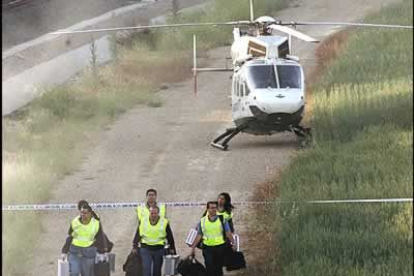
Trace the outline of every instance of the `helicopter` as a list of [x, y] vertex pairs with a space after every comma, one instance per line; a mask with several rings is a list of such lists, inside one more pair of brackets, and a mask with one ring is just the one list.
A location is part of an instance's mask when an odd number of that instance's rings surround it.
[[[304, 71], [297, 56], [292, 55], [292, 37], [311, 43], [316, 43], [320, 41], [294, 29], [298, 26], [343, 26], [385, 28], [413, 29], [413, 26], [337, 22], [283, 22], [268, 16], [262, 16], [254, 20], [253, 1], [250, 0], [250, 20], [225, 22], [189, 23], [123, 27], [74, 31], [62, 30], [50, 33], [54, 35], [133, 30], [141, 30], [206, 26], [216, 27], [221, 26], [233, 26], [233, 43], [231, 47], [231, 55], [233, 68], [197, 68], [197, 43], [196, 36], [193, 37], [193, 62], [194, 92], [197, 93], [197, 77], [200, 72], [221, 72], [232, 71], [231, 106], [232, 120], [235, 126], [227, 129], [213, 140], [209, 145], [222, 150], [227, 150], [230, 140], [240, 133], [244, 133], [256, 135], [270, 135], [280, 132], [290, 131], [300, 137], [305, 138], [311, 136], [311, 129], [301, 125], [306, 103], [306, 92]], [[273, 35], [274, 30], [284, 33], [285, 36]]]

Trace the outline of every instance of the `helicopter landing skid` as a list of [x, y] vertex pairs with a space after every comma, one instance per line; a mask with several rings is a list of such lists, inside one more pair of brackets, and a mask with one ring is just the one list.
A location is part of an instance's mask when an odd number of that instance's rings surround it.
[[310, 137], [311, 135], [311, 128], [306, 128], [299, 125], [297, 125], [292, 127], [292, 130], [297, 136], [302, 137]]
[[299, 137], [300, 137], [301, 142], [301, 146], [302, 148], [306, 147], [309, 143], [312, 136], [311, 133], [311, 128], [305, 128], [301, 126], [297, 125], [299, 126], [293, 126], [292, 128], [292, 132], [293, 132]]
[[[241, 129], [239, 128], [227, 128], [225, 132], [217, 137], [212, 141], [210, 145], [218, 149], [225, 151], [228, 149], [228, 145], [229, 141], [233, 138], [239, 133], [241, 132]], [[223, 139], [224, 138], [226, 139], [221, 143], [218, 142]]]

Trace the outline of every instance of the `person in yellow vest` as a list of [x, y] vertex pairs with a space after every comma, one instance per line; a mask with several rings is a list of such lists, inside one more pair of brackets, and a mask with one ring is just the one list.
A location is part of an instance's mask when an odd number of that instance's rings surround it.
[[138, 245], [141, 244], [139, 249], [142, 261], [143, 272], [143, 276], [161, 276], [161, 270], [163, 262], [163, 257], [166, 253], [165, 248], [165, 241], [167, 240], [169, 247], [169, 253], [175, 255], [176, 253], [174, 240], [171, 228], [169, 222], [166, 218], [159, 216], [159, 207], [155, 206], [150, 208], [150, 213], [149, 217], [144, 217], [137, 229], [133, 242], [133, 248], [132, 252], [136, 253], [138, 249]]
[[165, 204], [158, 204], [156, 200], [157, 198], [157, 191], [154, 189], [148, 189], [146, 192], [146, 203], [139, 205], [136, 210], [137, 211], [138, 223], [139, 225], [144, 216], [145, 217], [149, 217], [150, 212], [149, 211], [150, 207], [154, 207], [156, 206], [158, 207], [160, 212], [159, 213], [160, 217], [166, 218], [166, 208]]
[[[68, 232], [68, 236], [62, 250], [62, 259], [69, 259], [69, 268], [70, 276], [93, 276], [94, 263], [97, 252], [97, 250], [105, 254], [108, 250], [106, 243], [104, 239], [103, 230], [100, 221], [92, 217], [92, 208], [88, 205], [83, 205], [80, 211], [80, 215], [73, 219]], [[99, 242], [99, 248], [96, 247], [97, 242]]]
[[218, 206], [217, 215], [222, 215], [225, 221], [228, 222], [230, 229], [231, 232], [234, 233], [233, 216], [233, 211], [234, 207], [231, 203], [231, 198], [229, 194], [224, 192], [223, 192], [219, 194], [218, 199]]
[[198, 230], [198, 234], [194, 242], [191, 246], [191, 254], [194, 255], [197, 244], [202, 240], [203, 246], [202, 250], [206, 268], [206, 276], [223, 276], [223, 260], [226, 247], [226, 237], [233, 246], [233, 250], [235, 250], [234, 240], [228, 222], [224, 221], [222, 216], [217, 215], [217, 209], [218, 205], [217, 201], [209, 201], [207, 204], [207, 215], [201, 218], [197, 228]]

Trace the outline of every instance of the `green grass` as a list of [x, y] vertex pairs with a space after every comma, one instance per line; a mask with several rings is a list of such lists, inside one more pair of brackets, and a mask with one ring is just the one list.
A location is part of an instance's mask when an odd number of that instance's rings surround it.
[[[366, 31], [350, 30], [350, 34], [339, 56], [322, 72], [323, 76], [319, 83], [312, 88], [312, 125], [314, 137], [310, 148], [300, 151], [283, 175], [279, 183], [280, 193], [278, 200], [289, 200], [300, 201], [312, 199], [327, 199], [412, 197], [413, 193], [413, 57], [413, 31], [375, 30]], [[281, 224], [277, 236], [277, 244], [282, 252], [274, 264], [281, 267], [282, 275], [413, 275], [413, 241], [413, 208], [411, 203], [383, 203], [385, 204], [290, 205], [278, 206], [276, 222]], [[411, 0], [405, 1], [383, 9], [380, 13], [367, 16], [366, 22], [378, 22], [409, 25], [413, 25], [413, 4]]]
[[[165, 51], [188, 50], [192, 48], [193, 42], [193, 35], [197, 34], [197, 41], [198, 49], [203, 50], [218, 46], [230, 45], [233, 40], [232, 30], [233, 32], [233, 26], [205, 27], [196, 27], [184, 28], [177, 30], [170, 29], [162, 31], [157, 31], [153, 37], [157, 50]], [[249, 0], [213, 0], [212, 5], [208, 5], [204, 10], [187, 13], [180, 14], [176, 17], [171, 16], [168, 20], [169, 23], [182, 23], [195, 22], [199, 23], [214, 22], [223, 22], [241, 20], [250, 20], [249, 9]], [[254, 0], [254, 7], [255, 19], [262, 15], [271, 15], [278, 10], [282, 9], [288, 5], [288, 0]]]

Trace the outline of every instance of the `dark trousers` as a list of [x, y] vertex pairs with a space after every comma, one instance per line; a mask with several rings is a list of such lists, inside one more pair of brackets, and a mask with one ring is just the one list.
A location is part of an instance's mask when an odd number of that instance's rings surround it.
[[203, 256], [205, 261], [206, 271], [206, 276], [223, 276], [223, 261], [225, 249], [225, 244], [217, 246], [203, 246]]

